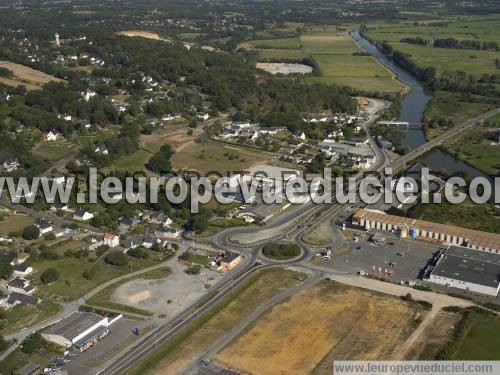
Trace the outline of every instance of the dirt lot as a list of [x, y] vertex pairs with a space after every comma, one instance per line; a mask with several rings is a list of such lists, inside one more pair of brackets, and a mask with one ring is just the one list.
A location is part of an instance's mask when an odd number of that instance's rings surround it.
[[324, 246], [332, 243], [332, 229], [328, 220], [327, 221], [323, 221], [317, 225], [311, 230], [305, 233], [302, 239], [306, 243], [317, 246]]
[[153, 374], [157, 375], [168, 374], [178, 374], [183, 373], [187, 365], [209, 349], [216, 341], [230, 330], [247, 315], [257, 307], [275, 295], [294, 286], [305, 279], [305, 275], [293, 271], [281, 269], [271, 269], [261, 272], [250, 279], [237, 293], [235, 297], [231, 296], [229, 302], [222, 302], [222, 306], [216, 314], [200, 326], [192, 329], [183, 339], [176, 342], [170, 347], [159, 348], [158, 358], [152, 358], [151, 362], [145, 362], [142, 367], [137, 369], [133, 374]]
[[192, 136], [187, 135], [188, 127], [184, 124], [169, 124], [166, 128], [156, 131], [150, 135], [142, 135], [140, 138], [140, 147], [149, 152], [154, 153], [158, 151], [163, 144], [170, 144], [177, 152], [191, 144], [194, 144], [194, 140], [202, 131], [202, 127], [200, 126], [195, 129]]
[[15, 77], [9, 78], [0, 77], [0, 82], [10, 86], [18, 86], [19, 84], [23, 84], [27, 90], [35, 90], [40, 88], [45, 84], [51, 81], [55, 81], [59, 82], [63, 80], [26, 66], [8, 61], [0, 61], [0, 67], [6, 68], [13, 72], [14, 76]]
[[149, 280], [140, 279], [130, 281], [119, 286], [113, 293], [111, 297], [111, 302], [153, 312], [159, 314], [164, 314], [168, 316], [173, 316], [205, 293], [206, 293], [205, 284], [214, 284], [223, 276], [220, 273], [204, 268], [199, 275], [194, 276], [186, 274], [184, 271], [186, 267], [178, 263], [175, 257], [167, 263], [173, 273], [164, 278]]
[[331, 374], [333, 359], [387, 359], [397, 346], [407, 338], [416, 325], [415, 320], [423, 313], [421, 308], [394, 297], [349, 287], [330, 281], [323, 281], [312, 288], [293, 297], [289, 300], [272, 308], [242, 335], [219, 353], [216, 358], [221, 365], [251, 374], [301, 374], [306, 373]]
[[167, 42], [171, 42], [169, 41], [171, 40], [160, 37], [157, 33], [147, 31], [135, 30], [131, 30], [127, 31], [123, 31], [117, 32], [117, 35], [119, 35], [131, 37], [140, 37], [148, 39], [165, 41]]

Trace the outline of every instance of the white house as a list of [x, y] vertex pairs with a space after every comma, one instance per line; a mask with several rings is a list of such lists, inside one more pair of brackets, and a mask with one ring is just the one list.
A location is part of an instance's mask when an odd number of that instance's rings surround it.
[[53, 129], [46, 135], [46, 140], [49, 141], [55, 141], [60, 138], [60, 134], [57, 130]]
[[112, 248], [118, 246], [119, 246], [119, 236], [114, 234], [108, 233], [107, 232], [104, 236], [103, 240], [103, 244], [108, 246]]
[[197, 118], [206, 121], [204, 120], [208, 120], [210, 116], [209, 115], [208, 113], [197, 113]]
[[94, 214], [90, 212], [82, 210], [78, 210], [74, 213], [73, 218], [75, 220], [82, 221], [86, 221], [92, 219], [94, 216]]
[[2, 169], [7, 172], [11, 172], [15, 170], [17, 170], [20, 165], [20, 164], [17, 158], [7, 158], [3, 160], [2, 165]]
[[109, 153], [107, 147], [103, 144], [97, 146], [94, 152], [100, 154], [104, 155], [108, 155]]
[[17, 277], [22, 278], [29, 276], [33, 271], [33, 268], [24, 264], [18, 264], [13, 267], [13, 276]]

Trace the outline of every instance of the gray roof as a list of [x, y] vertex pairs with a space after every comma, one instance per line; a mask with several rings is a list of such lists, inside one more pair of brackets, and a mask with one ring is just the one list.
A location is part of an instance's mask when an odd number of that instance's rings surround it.
[[227, 263], [229, 263], [236, 259], [240, 256], [240, 254], [227, 251], [224, 256], [224, 257], [220, 260]]
[[19, 375], [28, 375], [37, 374], [40, 368], [41, 367], [37, 364], [32, 362], [29, 362], [21, 368], [16, 371], [15, 373]]
[[36, 306], [39, 302], [39, 299], [25, 294], [14, 292], [12, 292], [9, 296], [7, 303], [12, 305], [13, 304], [17, 301], [18, 301], [25, 304], [34, 305]]
[[95, 313], [91, 312], [75, 312], [71, 314], [71, 315], [55, 324], [43, 332], [45, 333], [55, 335], [59, 335], [71, 341], [77, 336], [86, 330], [98, 323], [105, 318]]
[[500, 280], [500, 255], [461, 247], [450, 247], [442, 256], [433, 270], [432, 269], [431, 275], [444, 277], [489, 287], [498, 288]]

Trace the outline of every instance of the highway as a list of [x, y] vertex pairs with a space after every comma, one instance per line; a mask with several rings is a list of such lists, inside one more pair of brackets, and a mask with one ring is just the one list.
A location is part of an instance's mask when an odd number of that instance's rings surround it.
[[[121, 355], [113, 360], [111, 364], [102, 369], [101, 374], [121, 374], [132, 367], [149, 354], [155, 351], [158, 346], [173, 336], [202, 314], [218, 303], [234, 288], [255, 272], [266, 267], [289, 265], [306, 265], [312, 255], [308, 246], [301, 239], [302, 235], [311, 227], [317, 223], [337, 215], [347, 206], [337, 203], [327, 205], [317, 205], [311, 202], [301, 206], [295, 206], [280, 215], [264, 227], [257, 226], [230, 228], [222, 231], [213, 236], [199, 239], [197, 241], [212, 242], [216, 247], [224, 248], [229, 245], [233, 248], [238, 248], [240, 252], [245, 253], [250, 257], [249, 263], [237, 273], [230, 278], [221, 280], [221, 285], [217, 287], [216, 292], [211, 294], [202, 306], [191, 306], [172, 321], [158, 328], [142, 339]], [[376, 118], [375, 114], [363, 126], [367, 131], [371, 145], [377, 157], [377, 163], [371, 170], [381, 174], [386, 167], [398, 170], [430, 150], [496, 113], [500, 113], [500, 107], [470, 120], [449, 130], [393, 162], [388, 162], [386, 155], [376, 144], [368, 131], [368, 127]], [[288, 262], [273, 261], [261, 256], [260, 251], [263, 244], [286, 238], [298, 244], [302, 251], [301, 256]], [[233, 242], [230, 237], [239, 233], [255, 233], [255, 241], [249, 244]], [[259, 233], [266, 231], [272, 234], [263, 238], [259, 237]], [[365, 174], [361, 172], [356, 175], [357, 181]]]

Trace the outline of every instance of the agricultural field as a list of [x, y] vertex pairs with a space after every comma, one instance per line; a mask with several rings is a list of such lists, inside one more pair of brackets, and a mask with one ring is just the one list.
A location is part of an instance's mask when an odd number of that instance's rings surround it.
[[27, 90], [36, 90], [41, 88], [45, 84], [53, 81], [58, 82], [62, 82], [63, 80], [42, 72], [20, 64], [15, 63], [8, 61], [0, 61], [0, 67], [5, 68], [9, 70], [13, 73], [13, 77], [0, 77], [0, 82], [9, 86], [13, 86], [24, 85]]
[[378, 42], [387, 42], [396, 50], [409, 54], [412, 61], [421, 67], [435, 67], [438, 72], [461, 70], [467, 73], [479, 76], [483, 74], [497, 74], [498, 70], [495, 65], [495, 59], [500, 58], [500, 52], [491, 50], [485, 51], [470, 49], [444, 48], [402, 43], [401, 38], [421, 38], [428, 41], [439, 39], [453, 38], [460, 41], [469, 40], [500, 43], [500, 16], [487, 17], [440, 21], [439, 23], [433, 22], [421, 22], [416, 24], [412, 22], [372, 24], [366, 34], [371, 39]]
[[195, 170], [202, 173], [213, 171], [223, 172], [239, 170], [250, 167], [251, 165], [271, 159], [273, 154], [239, 145], [226, 144], [218, 142], [207, 142], [199, 144], [193, 142], [184, 147], [181, 152], [176, 152], [172, 158], [173, 167], [179, 170]]
[[274, 39], [252, 40], [251, 45], [255, 48], [261, 48], [268, 49], [266, 48], [275, 49], [299, 49], [301, 46], [301, 41], [297, 38], [283, 38], [281, 39]]
[[292, 297], [286, 301], [273, 307], [254, 323], [242, 334], [217, 354], [216, 361], [222, 365], [245, 373], [260, 374], [304, 373], [331, 374], [333, 360], [338, 359], [381, 360], [390, 358], [395, 349], [402, 344], [415, 328], [425, 312], [421, 307], [394, 297], [346, 286], [330, 281], [325, 280], [311, 288]]
[[392, 73], [370, 56], [354, 55], [363, 52], [353, 41], [347, 33], [324, 28], [315, 28], [300, 35], [300, 40], [295, 38], [255, 40], [245, 44], [245, 48], [254, 48], [258, 51], [261, 61], [299, 61], [305, 58], [311, 58], [315, 60], [319, 69], [320, 76], [310, 76], [303, 79], [310, 82], [334, 83], [360, 89], [374, 91], [397, 91], [401, 92], [405, 90], [405, 86], [395, 79]]
[[154, 355], [145, 360], [129, 373], [134, 374], [165, 374], [182, 373], [189, 363], [208, 350], [216, 341], [222, 337], [234, 327], [255, 308], [274, 296], [296, 285], [307, 277], [297, 272], [277, 268], [262, 271], [250, 278], [236, 291], [227, 297], [216, 306], [182, 331], [169, 342], [161, 346]]

